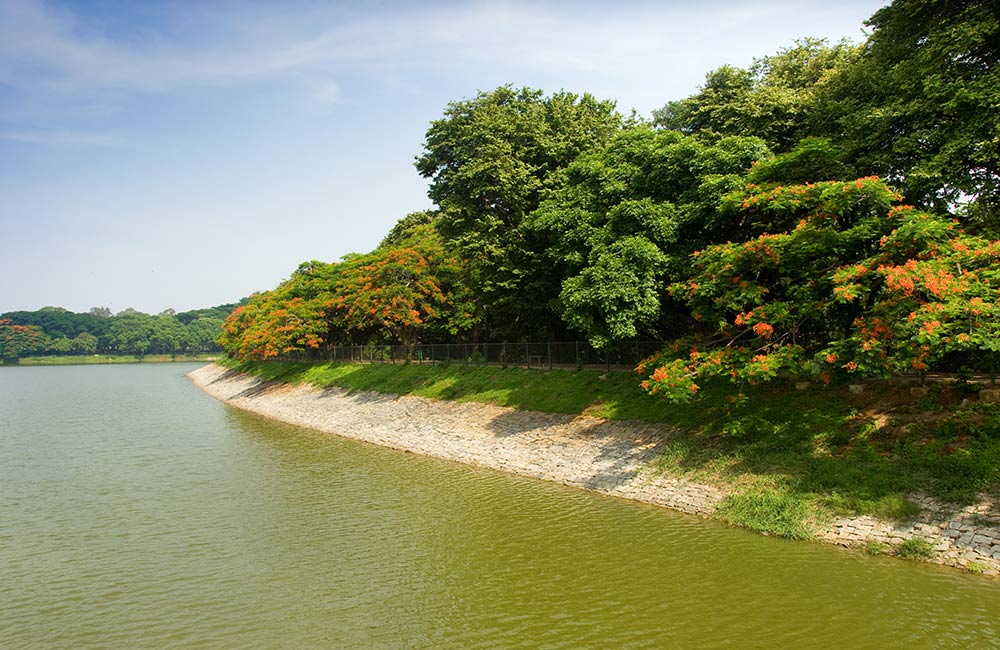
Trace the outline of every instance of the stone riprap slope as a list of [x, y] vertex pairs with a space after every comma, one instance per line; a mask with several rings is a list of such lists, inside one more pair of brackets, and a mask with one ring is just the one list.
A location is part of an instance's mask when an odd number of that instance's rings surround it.
[[[527, 411], [484, 404], [449, 402], [423, 398], [269, 382], [210, 364], [189, 374], [193, 382], [207, 393], [234, 406], [281, 421], [384, 446], [533, 477], [709, 517], [726, 494], [723, 489], [661, 474], [651, 467], [674, 429], [660, 424], [618, 421]], [[841, 518], [816, 533], [817, 539], [853, 547], [873, 540], [893, 546], [913, 537], [926, 538], [934, 547], [934, 561], [954, 566], [971, 567], [996, 576], [1000, 571], [1000, 525], [993, 502], [986, 501], [964, 509], [951, 509], [926, 497], [917, 497], [925, 512], [916, 521], [898, 525], [868, 517]]]
[[189, 374], [193, 382], [211, 395], [234, 406], [286, 422], [402, 450], [482, 466], [668, 507], [692, 514], [710, 515], [724, 495], [719, 489], [645, 471], [672, 431], [668, 426], [646, 423], [608, 421], [594, 418], [525, 411], [477, 403], [457, 403], [410, 396], [400, 396], [267, 382], [211, 364]]

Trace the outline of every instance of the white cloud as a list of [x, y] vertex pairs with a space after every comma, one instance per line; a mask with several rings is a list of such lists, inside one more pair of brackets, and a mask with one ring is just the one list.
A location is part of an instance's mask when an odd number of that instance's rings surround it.
[[[76, 16], [33, 0], [0, 0], [0, 78], [15, 86], [44, 86], [66, 92], [109, 89], [161, 90], [184, 84], [225, 83], [350, 66], [388, 70], [433, 65], [504, 65], [578, 73], [607, 74], [616, 72], [627, 77], [668, 63], [682, 68], [696, 51], [726, 52], [742, 44], [753, 46], [759, 38], [758, 23], [797, 15], [792, 2], [720, 3], [623, 3], [613, 8], [605, 4], [493, 2], [419, 5], [359, 16], [340, 14], [334, 6], [328, 13], [301, 12], [283, 3], [240, 8], [229, 5], [207, 9], [196, 4], [186, 8], [184, 25], [199, 25], [189, 41], [163, 40], [139, 43], [110, 40], [84, 16]], [[800, 36], [811, 35], [810, 26], [804, 26]]]

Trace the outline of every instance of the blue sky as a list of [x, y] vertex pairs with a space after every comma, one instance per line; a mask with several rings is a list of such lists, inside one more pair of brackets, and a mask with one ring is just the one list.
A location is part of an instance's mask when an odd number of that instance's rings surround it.
[[272, 288], [306, 259], [335, 260], [347, 253], [370, 251], [400, 216], [429, 206], [427, 183], [412, 167], [429, 123], [440, 116], [446, 104], [504, 84], [593, 94], [646, 117], [668, 101], [694, 93], [707, 71], [726, 63], [743, 66], [807, 36], [863, 40], [863, 22], [884, 2], [856, 0], [825, 3], [811, 1], [593, 2], [197, 2], [0, 0], [0, 256], [0, 312], [54, 305], [82, 312], [94, 306], [157, 312], [170, 307], [178, 311], [236, 301], [254, 291]]

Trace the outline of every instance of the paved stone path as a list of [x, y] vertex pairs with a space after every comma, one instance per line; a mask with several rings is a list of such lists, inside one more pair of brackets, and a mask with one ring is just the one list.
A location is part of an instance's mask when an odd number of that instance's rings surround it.
[[[675, 429], [665, 425], [543, 413], [475, 403], [449, 402], [410, 396], [399, 396], [268, 382], [211, 364], [189, 374], [193, 382], [209, 394], [236, 407], [293, 424], [397, 449], [497, 469], [709, 517], [726, 494], [721, 489], [654, 472], [651, 465]], [[955, 566], [968, 566], [996, 576], [1000, 571], [1000, 522], [994, 503], [987, 501], [953, 513], [928, 497], [919, 497], [925, 515], [916, 521], [902, 526], [868, 517], [843, 518], [817, 533], [817, 539], [853, 547], [871, 541], [894, 545], [910, 537], [925, 537], [936, 547], [934, 561]]]

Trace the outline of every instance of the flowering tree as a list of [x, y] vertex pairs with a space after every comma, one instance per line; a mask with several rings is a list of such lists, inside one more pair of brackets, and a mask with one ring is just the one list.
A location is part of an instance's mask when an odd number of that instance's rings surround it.
[[380, 249], [366, 255], [356, 257], [343, 263], [327, 307], [340, 318], [346, 330], [364, 332], [387, 331], [408, 349], [412, 349], [419, 332], [438, 329], [453, 335], [472, 326], [474, 307], [471, 294], [459, 280], [461, 266], [458, 260], [446, 254], [439, 237], [432, 226], [419, 226], [396, 248]]
[[253, 295], [246, 305], [235, 309], [224, 323], [219, 341], [231, 356], [252, 359], [266, 359], [293, 352], [309, 352], [345, 339], [362, 341], [394, 339], [412, 348], [419, 334], [456, 333], [472, 326], [473, 306], [469, 292], [459, 280], [461, 268], [457, 260], [445, 254], [440, 238], [432, 225], [418, 225], [394, 247], [380, 248], [369, 254], [352, 256], [339, 263], [306, 262], [275, 290]]
[[643, 362], [639, 368], [645, 391], [682, 401], [697, 393], [699, 379], [724, 375], [738, 382], [764, 381], [782, 375], [815, 377], [827, 382], [837, 373], [860, 376], [885, 375], [909, 368], [923, 370], [952, 351], [996, 352], [1000, 325], [998, 256], [1000, 244], [964, 233], [948, 218], [896, 205], [901, 197], [876, 177], [853, 181], [784, 186], [750, 186], [725, 198], [723, 212], [746, 225], [747, 240], [710, 246], [693, 254], [689, 278], [669, 288], [689, 306], [692, 318], [702, 324], [700, 334]]
[[0, 319], [0, 359], [16, 359], [46, 350], [48, 339], [40, 327], [27, 325], [15, 325], [8, 319]]

